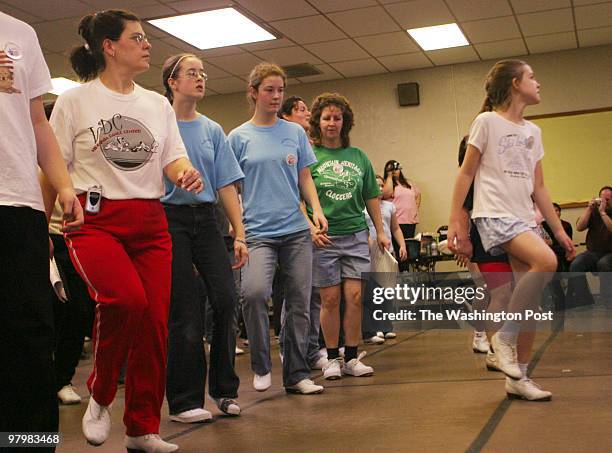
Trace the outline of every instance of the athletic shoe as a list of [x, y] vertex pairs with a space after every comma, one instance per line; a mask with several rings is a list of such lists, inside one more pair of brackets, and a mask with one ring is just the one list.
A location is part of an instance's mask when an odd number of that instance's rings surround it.
[[328, 361], [327, 357], [321, 356], [320, 356], [318, 360], [311, 366], [311, 369], [316, 370], [322, 370], [324, 366], [328, 363]]
[[397, 336], [398, 335], [394, 332], [388, 332], [384, 333], [384, 338], [387, 339], [395, 339]]
[[81, 397], [76, 392], [71, 384], [68, 384], [61, 389], [57, 394], [58, 398], [63, 405], [67, 405], [78, 404], [81, 402]]
[[168, 453], [177, 451], [179, 449], [178, 445], [163, 441], [158, 434], [146, 434], [146, 435], [135, 437], [125, 436], [125, 445], [129, 453], [145, 452], [158, 453]]
[[380, 337], [380, 338], [384, 339], [385, 337], [384, 333], [382, 331], [378, 331], [377, 333], [376, 331], [376, 336]]
[[177, 414], [170, 414], [170, 420], [173, 421], [187, 424], [194, 423], [200, 423], [208, 421], [212, 419], [212, 413], [202, 408], [196, 408], [190, 410], [184, 411]]
[[250, 346], [249, 345], [249, 341], [250, 340], [246, 339], [243, 341], [243, 345], [246, 347]]
[[497, 361], [497, 367], [509, 377], [517, 380], [523, 377], [522, 373], [518, 366], [517, 360], [516, 345], [505, 341], [501, 337], [499, 331], [492, 336], [491, 341]]
[[498, 366], [497, 362], [496, 355], [490, 348], [486, 356], [485, 362], [487, 370], [496, 372], [500, 372], [502, 371]]
[[291, 386], [285, 387], [286, 393], [292, 393], [305, 395], [322, 393], [324, 390], [324, 386], [316, 385], [312, 380], [308, 379], [304, 379]]
[[540, 386], [530, 379], [526, 377], [521, 378], [523, 379], [517, 380], [506, 378], [505, 388], [508, 399], [521, 399], [529, 401], [550, 401], [552, 397], [552, 392], [541, 390]]
[[331, 380], [336, 380], [341, 378], [342, 374], [342, 370], [341, 366], [342, 362], [342, 358], [338, 357], [339, 358], [329, 360], [322, 368], [323, 374], [324, 379]]
[[241, 355], [245, 353], [245, 351], [239, 347], [237, 346], [236, 345], [235, 351], [235, 355]]
[[262, 376], [257, 374], [254, 374], [253, 382], [253, 386], [256, 391], [261, 391], [259, 392], [266, 391], [271, 385], [271, 373], [267, 373], [267, 374]]
[[238, 404], [234, 399], [228, 398], [213, 398], [219, 410], [228, 415], [236, 416], [240, 415], [241, 410]]
[[472, 348], [474, 353], [487, 353], [489, 350], [489, 343], [485, 332], [474, 331], [473, 341], [472, 344]]
[[82, 420], [82, 427], [83, 433], [88, 443], [95, 446], [102, 445], [109, 437], [111, 425], [111, 420], [110, 411], [112, 405], [106, 406], [101, 406], [95, 401], [93, 397], [90, 397], [88, 405]]
[[342, 369], [342, 373], [358, 377], [364, 377], [373, 375], [374, 371], [373, 368], [362, 363], [361, 360], [366, 354], [366, 351], [362, 351], [357, 358], [352, 359], [348, 363], [344, 363]]
[[365, 339], [364, 338], [364, 343], [367, 344], [383, 344], [385, 341], [385, 339], [376, 335], [369, 338]]

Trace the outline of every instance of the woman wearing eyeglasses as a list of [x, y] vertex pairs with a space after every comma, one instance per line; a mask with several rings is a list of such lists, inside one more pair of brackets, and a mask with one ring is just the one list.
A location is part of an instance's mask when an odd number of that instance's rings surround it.
[[135, 76], [148, 70], [151, 48], [137, 16], [121, 10], [109, 10], [86, 16], [80, 22], [78, 32], [86, 43], [71, 51], [72, 68], [85, 83], [59, 96], [50, 120], [80, 200], [86, 210], [84, 227], [78, 232], [65, 235], [74, 265], [88, 286], [97, 307], [93, 333], [93, 370], [87, 383], [91, 396], [81, 425], [88, 443], [99, 445], [105, 442], [110, 432], [112, 403], [115, 397], [120, 369], [127, 360], [124, 421], [127, 434], [125, 441], [128, 450], [171, 452], [179, 448], [159, 438], [160, 412], [164, 396], [168, 313], [170, 298], [172, 247], [165, 214], [159, 198], [164, 195], [163, 175], [183, 191], [199, 193], [203, 186], [200, 175], [189, 160], [178, 130], [175, 114], [166, 98], [133, 83]]
[[[389, 160], [384, 167], [384, 176], [383, 199], [392, 201], [396, 208], [397, 219], [405, 239], [414, 238], [416, 231], [416, 227], [419, 222], [419, 210], [421, 202], [421, 192], [415, 185], [410, 183], [405, 177], [402, 171], [402, 166], [395, 160]], [[401, 271], [407, 270], [407, 261], [398, 263]], [[393, 244], [396, 256], [399, 256], [399, 246], [393, 239]], [[396, 336], [392, 333], [388, 338], [393, 338]]]
[[179, 54], [166, 59], [162, 71], [165, 94], [176, 112], [179, 130], [190, 159], [203, 176], [205, 189], [200, 194], [190, 194], [178, 188], [166, 178], [166, 194], [162, 199], [165, 209], [173, 245], [172, 278], [172, 294], [170, 308], [167, 377], [167, 395], [171, 420], [184, 423], [202, 422], [211, 419], [211, 413], [203, 408], [205, 400], [206, 362], [202, 338], [205, 333], [205, 301], [197, 295], [197, 281], [192, 268], [194, 264], [205, 283], [214, 318], [209, 371], [209, 393], [221, 411], [230, 415], [240, 415], [240, 407], [236, 401], [239, 383], [239, 379], [234, 370], [236, 336], [235, 331], [236, 293], [232, 269], [222, 234], [217, 225], [215, 210], [217, 194], [235, 233], [234, 243], [235, 269], [241, 268], [246, 262], [248, 255], [238, 196], [235, 184], [245, 178], [221, 126], [198, 112], [195, 106], [204, 98], [206, 77], [202, 61], [193, 54]]

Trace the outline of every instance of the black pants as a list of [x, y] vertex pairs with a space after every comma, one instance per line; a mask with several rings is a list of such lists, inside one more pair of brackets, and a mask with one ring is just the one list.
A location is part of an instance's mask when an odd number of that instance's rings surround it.
[[223, 238], [216, 222], [214, 204], [204, 204], [196, 207], [186, 206], [165, 206], [173, 247], [172, 282], [172, 297], [170, 306], [166, 395], [169, 403], [170, 414], [174, 414], [204, 406], [206, 371], [206, 362], [203, 340], [205, 332], [205, 305], [203, 300], [197, 297], [196, 280], [192, 266], [196, 267], [205, 283], [207, 294], [213, 310], [213, 331], [210, 355], [209, 380], [209, 394], [213, 397], [237, 397], [239, 379], [234, 370], [235, 346], [235, 316], [237, 299], [230, 262]]
[[[399, 224], [400, 228], [402, 231], [405, 240], [413, 238], [415, 234], [416, 230], [416, 224]], [[408, 270], [408, 260], [398, 262], [398, 267], [400, 272]], [[396, 257], [399, 257], [399, 245], [392, 236], [391, 238]]]
[[0, 301], [0, 431], [23, 431], [58, 432], [58, 408], [53, 365], [54, 331], [53, 313], [49, 279], [49, 251], [46, 219], [43, 212], [24, 207], [0, 206]]
[[[60, 271], [68, 299], [66, 302], [62, 302], [54, 295], [54, 306], [56, 337], [55, 364], [56, 386], [58, 391], [64, 386], [70, 384], [82, 351], [84, 334], [88, 321], [89, 313], [93, 312], [95, 304], [89, 295], [86, 285], [77, 272], [72, 264], [66, 244], [62, 235], [50, 235], [53, 242], [55, 261]], [[86, 334], [91, 336], [91, 330]]]

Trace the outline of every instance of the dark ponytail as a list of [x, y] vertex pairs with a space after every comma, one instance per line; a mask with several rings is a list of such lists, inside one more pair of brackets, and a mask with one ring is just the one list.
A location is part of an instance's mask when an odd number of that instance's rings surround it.
[[163, 85], [165, 89], [164, 95], [169, 101], [171, 105], [174, 99], [172, 91], [168, 81], [170, 78], [174, 78], [181, 69], [181, 62], [186, 58], [193, 58], [200, 59], [196, 55], [189, 53], [183, 53], [174, 55], [167, 58], [162, 67], [162, 79]]
[[78, 33], [86, 44], [74, 48], [71, 52], [70, 61], [73, 69], [80, 79], [86, 82], [94, 79], [106, 68], [106, 63], [102, 46], [105, 39], [109, 39], [115, 41], [119, 39], [125, 28], [125, 21], [140, 21], [138, 17], [132, 13], [122, 10], [109, 10], [96, 13], [93, 13], [83, 17], [80, 22], [78, 28]]

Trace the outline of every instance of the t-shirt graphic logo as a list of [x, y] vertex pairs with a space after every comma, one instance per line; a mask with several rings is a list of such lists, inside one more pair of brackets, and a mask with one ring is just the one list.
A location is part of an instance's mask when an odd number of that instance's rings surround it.
[[296, 162], [297, 164], [297, 159], [296, 155], [292, 154], [288, 154], [286, 157], [286, 161], [287, 165], [291, 166], [295, 166]]
[[98, 130], [90, 129], [96, 143], [93, 150], [100, 148], [105, 158], [115, 167], [121, 170], [128, 171], [137, 170], [146, 164], [150, 159], [152, 154], [156, 152], [158, 145], [149, 129], [138, 120], [117, 114], [109, 120], [100, 120]]
[[334, 173], [342, 175], [341, 174], [343, 173], [344, 169], [344, 168], [341, 164], [336, 162], [333, 166], [332, 169]]

